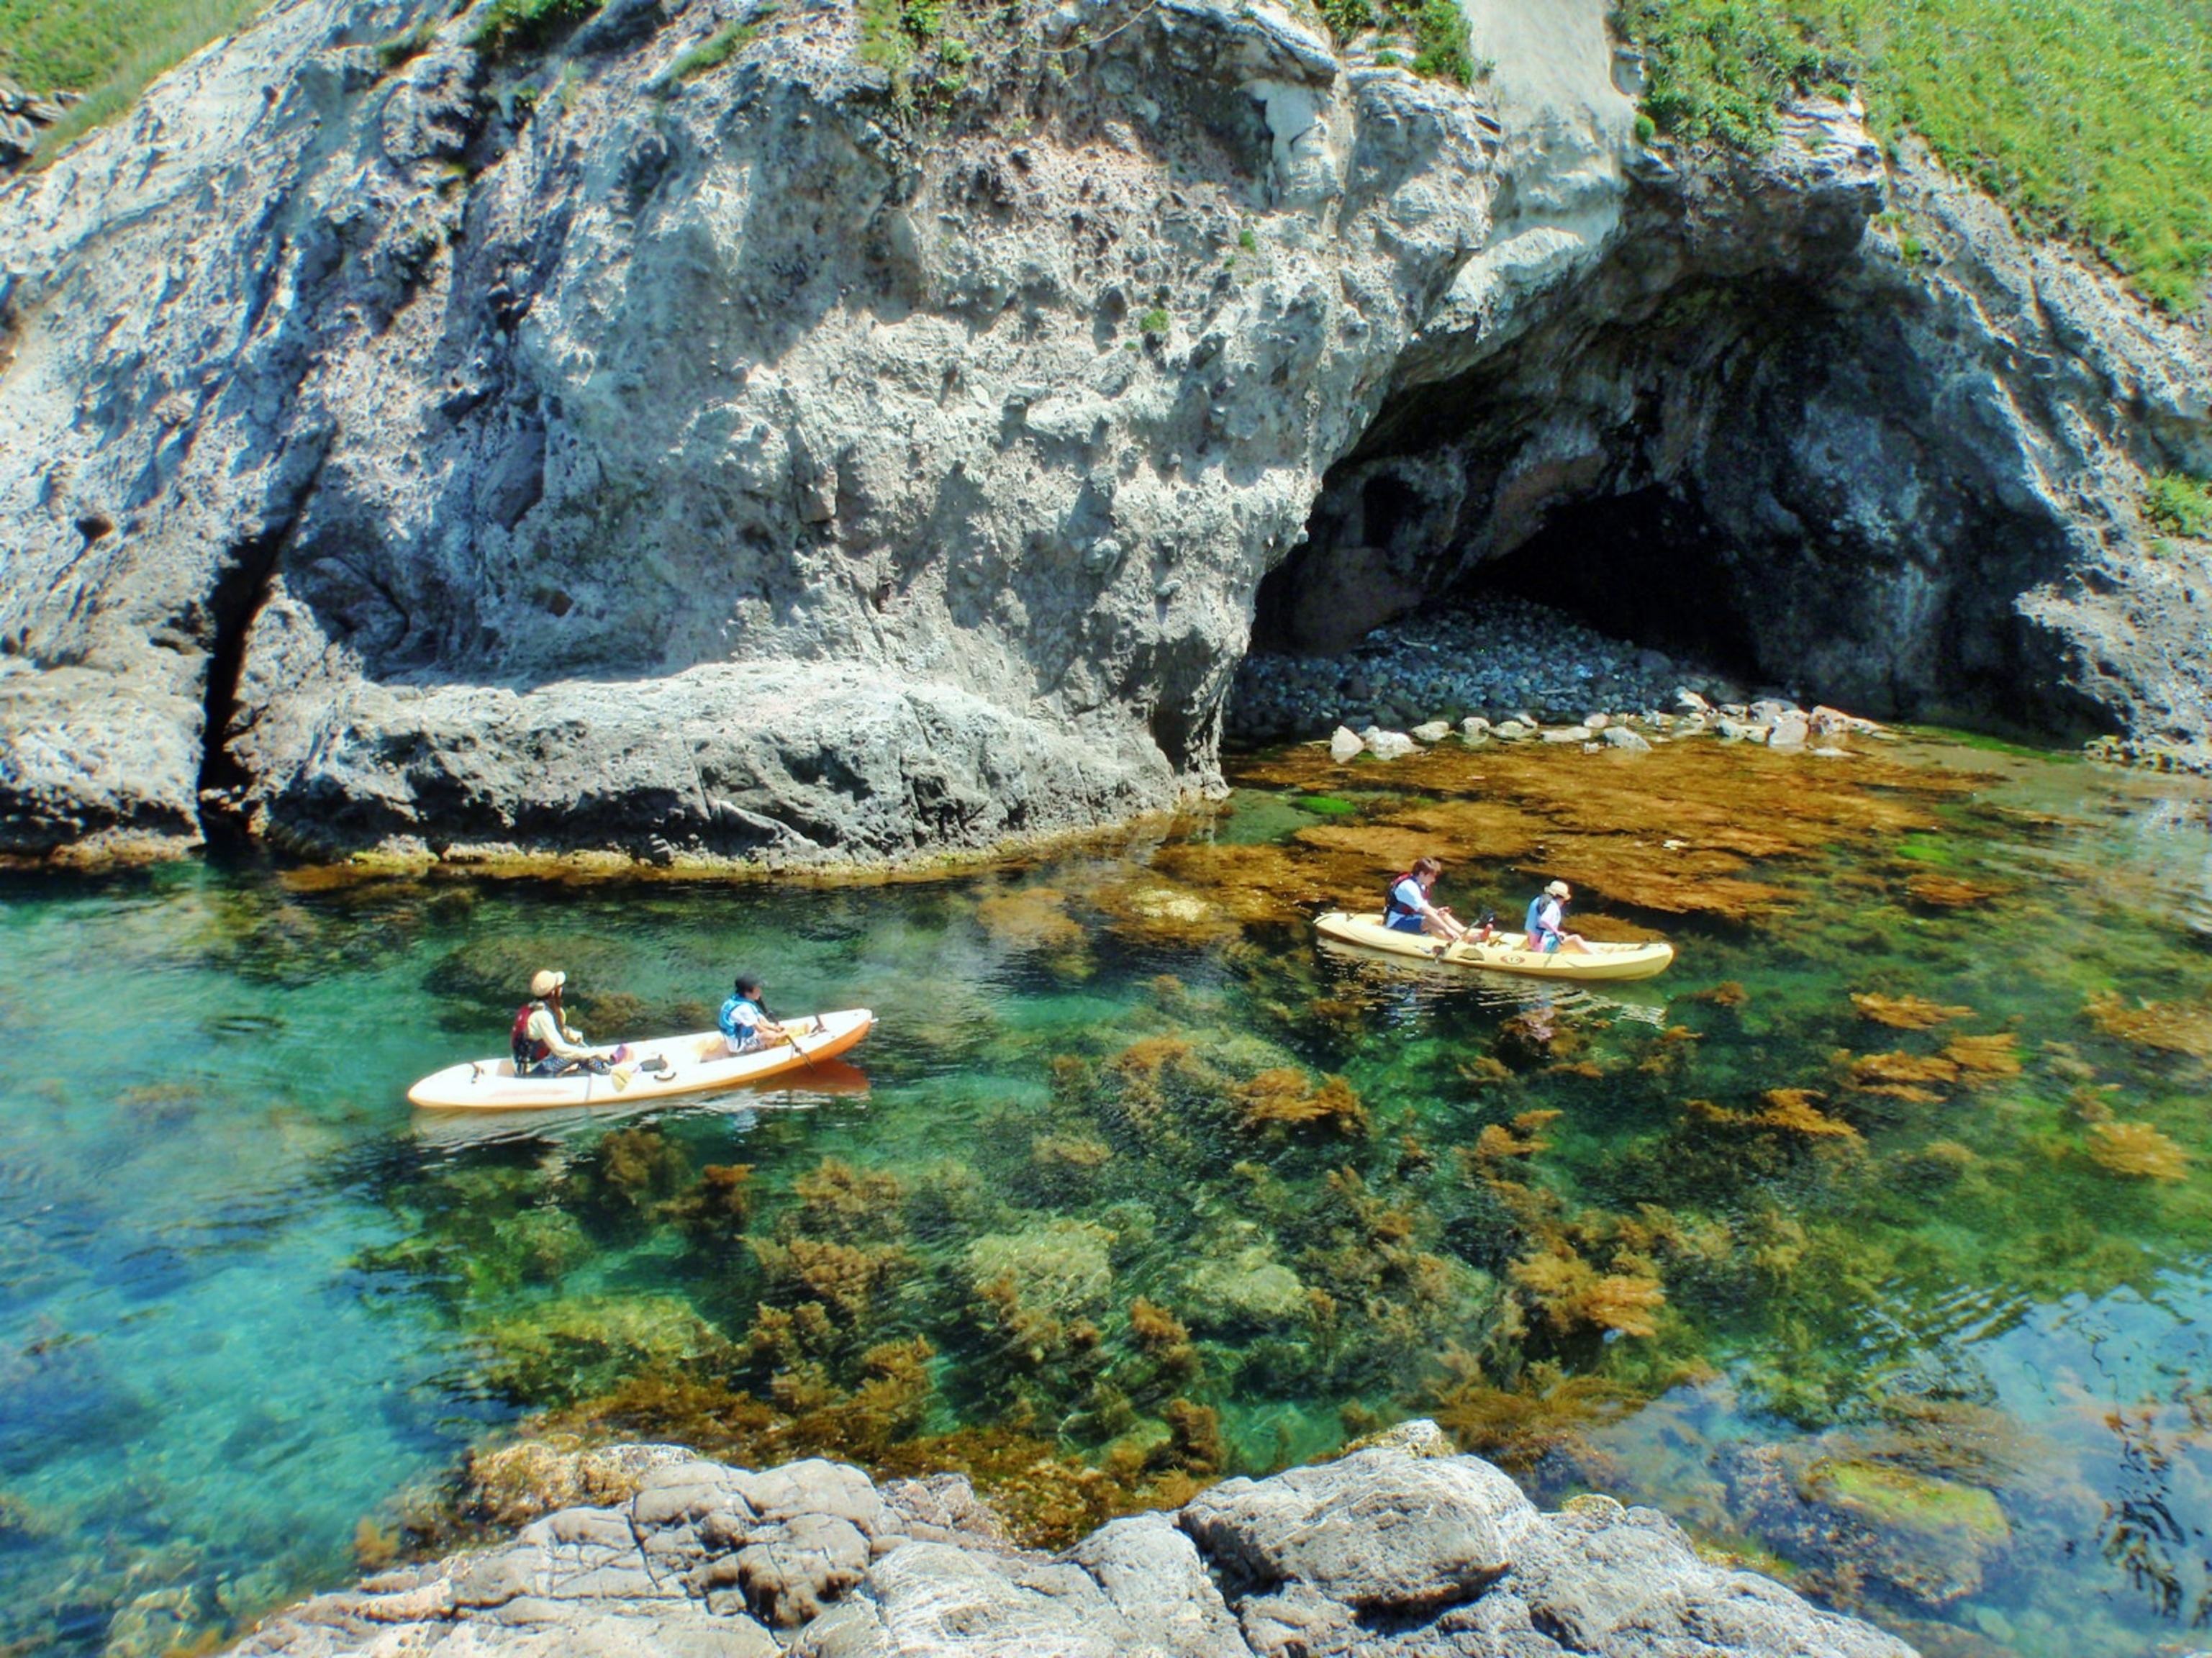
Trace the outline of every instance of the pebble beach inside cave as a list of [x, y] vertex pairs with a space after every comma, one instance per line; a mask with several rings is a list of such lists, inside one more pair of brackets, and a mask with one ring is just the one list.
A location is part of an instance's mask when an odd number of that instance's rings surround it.
[[[1319, 1457], [1382, 1424], [1425, 1414], [1550, 1503], [1586, 1490], [1659, 1506], [1719, 1550], [1936, 1652], [2128, 1655], [2187, 1639], [2209, 1593], [2192, 1521], [2207, 1509], [2212, 1221], [2202, 1176], [2212, 965], [2205, 785], [1923, 733], [1787, 753], [1701, 736], [1639, 754], [1499, 744], [1339, 766], [1311, 744], [1242, 756], [1223, 808], [977, 874], [863, 884], [359, 879], [318, 869], [204, 868], [9, 883], [0, 900], [0, 1002], [11, 1036], [0, 1182], [0, 1643], [15, 1651], [152, 1653], [234, 1634], [266, 1608], [431, 1536], [461, 1457], [514, 1437], [676, 1438], [744, 1462], [821, 1452], [878, 1470], [967, 1467], [1027, 1540], [1058, 1545], [1119, 1510], [1177, 1503], [1215, 1477]], [[564, 965], [591, 1033], [698, 1027], [733, 969], [758, 970], [779, 1009], [872, 1005], [882, 1025], [836, 1072], [689, 1107], [506, 1125], [411, 1113], [403, 1090], [429, 1067], [495, 1047], [530, 969]], [[1648, 984], [1567, 992], [1325, 950], [1308, 922], [1431, 847], [1451, 859], [1441, 893], [1464, 914], [1570, 878], [1592, 936], [1668, 935], [1677, 964]]]

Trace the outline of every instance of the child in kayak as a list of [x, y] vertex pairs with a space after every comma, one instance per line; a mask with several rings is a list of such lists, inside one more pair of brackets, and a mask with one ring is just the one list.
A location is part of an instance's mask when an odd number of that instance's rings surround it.
[[732, 1056], [753, 1052], [791, 1040], [784, 1027], [769, 1018], [763, 1001], [763, 986], [755, 975], [739, 975], [734, 981], [732, 995], [723, 1004], [717, 1021]]
[[1526, 919], [1526, 946], [1530, 951], [1553, 952], [1588, 952], [1588, 944], [1580, 936], [1563, 931], [1564, 905], [1571, 900], [1571, 890], [1565, 881], [1554, 879], [1529, 904]]

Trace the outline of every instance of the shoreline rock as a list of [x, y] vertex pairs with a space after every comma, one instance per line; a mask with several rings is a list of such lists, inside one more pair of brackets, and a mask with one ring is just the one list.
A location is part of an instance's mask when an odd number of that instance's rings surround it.
[[627, 1475], [628, 1494], [603, 1506], [566, 1507], [530, 1521], [507, 1543], [378, 1574], [272, 1616], [233, 1649], [241, 1658], [582, 1654], [622, 1658], [949, 1658], [1051, 1654], [1052, 1658], [1319, 1658], [1339, 1653], [1383, 1658], [1578, 1654], [1643, 1658], [1698, 1650], [1744, 1658], [1913, 1658], [1911, 1648], [1863, 1621], [1820, 1611], [1773, 1581], [1702, 1560], [1680, 1529], [1657, 1512], [1590, 1496], [1544, 1515], [1488, 1462], [1454, 1454], [1433, 1423], [1408, 1423], [1328, 1463], [1213, 1485], [1175, 1513], [1152, 1512], [1112, 1521], [1058, 1557], [1016, 1548], [961, 1475], [872, 1483], [859, 1469], [815, 1459], [761, 1473], [730, 1468], [676, 1447], [631, 1447], [589, 1454]]

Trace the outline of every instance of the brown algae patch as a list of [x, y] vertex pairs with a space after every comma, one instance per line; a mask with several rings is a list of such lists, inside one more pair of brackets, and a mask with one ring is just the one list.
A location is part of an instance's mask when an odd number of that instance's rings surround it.
[[[1355, 811], [1297, 831], [1291, 841], [1334, 904], [1356, 909], [1379, 906], [1381, 882], [1425, 853], [1446, 860], [1443, 896], [1464, 912], [1486, 901], [1504, 912], [1524, 899], [1521, 886], [1555, 876], [1571, 881], [1583, 896], [1662, 915], [1747, 920], [1789, 908], [1791, 893], [1753, 871], [1758, 861], [1807, 861], [1842, 844], [1940, 828], [1927, 803], [1972, 791], [1978, 778], [1873, 760], [1841, 772], [1741, 745], [1703, 743], [1663, 745], [1650, 755], [1585, 754], [1553, 745], [1489, 745], [1476, 750], [1450, 742], [1396, 762], [1339, 766], [1318, 746], [1297, 748], [1237, 765], [1234, 778], [1242, 786], [1330, 793], [1353, 804]], [[1510, 889], [1468, 896], [1469, 865], [1511, 868]]]
[[1893, 1028], [1911, 1030], [1929, 1029], [1937, 1024], [1972, 1017], [1974, 1011], [1970, 1007], [1942, 1005], [1920, 996], [1908, 995], [1894, 998], [1875, 993], [1852, 993], [1850, 999], [1863, 1018]]
[[2116, 992], [2108, 991], [2090, 996], [2084, 1010], [2099, 1029], [2107, 1035], [2139, 1047], [2185, 1054], [2197, 1059], [2212, 1059], [2212, 1008], [2148, 1000], [2129, 1005]]
[[2185, 1151], [2166, 1135], [2148, 1124], [2125, 1121], [2094, 1121], [2087, 1128], [2087, 1155], [2104, 1169], [2125, 1176], [2165, 1181], [2179, 1181], [2186, 1175], [2189, 1159]]

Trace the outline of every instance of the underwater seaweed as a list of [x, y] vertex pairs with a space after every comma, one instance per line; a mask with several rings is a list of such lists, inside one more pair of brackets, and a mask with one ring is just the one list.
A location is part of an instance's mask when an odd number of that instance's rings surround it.
[[752, 1164], [708, 1165], [702, 1169], [699, 1180], [689, 1189], [663, 1204], [659, 1213], [698, 1245], [725, 1242], [743, 1236], [750, 1226], [754, 1207]]
[[1900, 1052], [1862, 1055], [1850, 1060], [1850, 1078], [1854, 1085], [1875, 1092], [1881, 1084], [1915, 1087], [1928, 1083], [1956, 1083], [1961, 1066], [1954, 1058], [1914, 1055]]
[[1239, 1126], [1249, 1131], [1271, 1125], [1300, 1126], [1318, 1123], [1344, 1136], [1364, 1135], [1371, 1127], [1367, 1109], [1344, 1077], [1328, 1075], [1317, 1088], [1304, 1072], [1292, 1067], [1276, 1067], [1261, 1072], [1230, 1090], [1237, 1108]]
[[1917, 903], [1938, 909], [1963, 908], [1980, 905], [2008, 890], [1999, 884], [1971, 882], [1954, 877], [1923, 872], [1910, 877], [1905, 883], [1906, 891]]
[[1561, 1239], [1553, 1239], [1540, 1251], [1512, 1263], [1508, 1275], [1558, 1333], [1569, 1335], [1589, 1328], [1623, 1334], [1646, 1338], [1657, 1334], [1656, 1315], [1667, 1302], [1663, 1287], [1656, 1278], [1639, 1272], [1601, 1272]]
[[1429, 1386], [1424, 1408], [1462, 1451], [1481, 1456], [1525, 1479], [1546, 1460], [1564, 1451], [1586, 1456], [1592, 1451], [1592, 1431], [1623, 1417], [1642, 1400], [1637, 1392], [1599, 1374], [1569, 1374], [1553, 1362], [1530, 1364], [1516, 1387], [1492, 1386], [1475, 1357], [1455, 1349], [1443, 1356], [1441, 1377]]
[[1853, 993], [1850, 998], [1863, 1018], [1894, 1028], [1912, 1030], [1926, 1029], [1944, 1023], [1971, 1017], [1974, 1011], [1971, 1007], [1943, 1005], [1916, 995], [1890, 997], [1879, 994]]
[[1957, 1066], [1960, 1080], [1972, 1085], [1983, 1080], [2020, 1076], [2023, 1068], [2015, 1050], [2016, 1036], [2012, 1031], [1974, 1035], [1956, 1035], [1942, 1051], [1942, 1056]]
[[854, 1242], [890, 1242], [903, 1237], [902, 1203], [905, 1187], [896, 1175], [883, 1169], [863, 1169], [834, 1157], [825, 1157], [811, 1174], [798, 1177], [792, 1184], [799, 1206], [779, 1218], [778, 1235], [787, 1237], [800, 1235]]
[[2084, 1010], [2099, 1029], [2109, 1035], [2141, 1047], [2185, 1054], [2197, 1059], [2212, 1059], [2212, 1009], [2167, 1002], [2140, 1001], [2130, 1007], [2114, 990], [2090, 995]]
[[2189, 1155], [2167, 1136], [2148, 1124], [2126, 1121], [2097, 1121], [2087, 1125], [2087, 1155], [2101, 1167], [2124, 1176], [2176, 1181], [2186, 1176]]
[[1798, 1088], [1778, 1088], [1766, 1090], [1762, 1096], [1766, 1109], [1743, 1120], [1753, 1126], [1778, 1128], [1810, 1138], [1833, 1138], [1857, 1141], [1860, 1133], [1851, 1124], [1820, 1112], [1814, 1102], [1827, 1097], [1817, 1090]]

